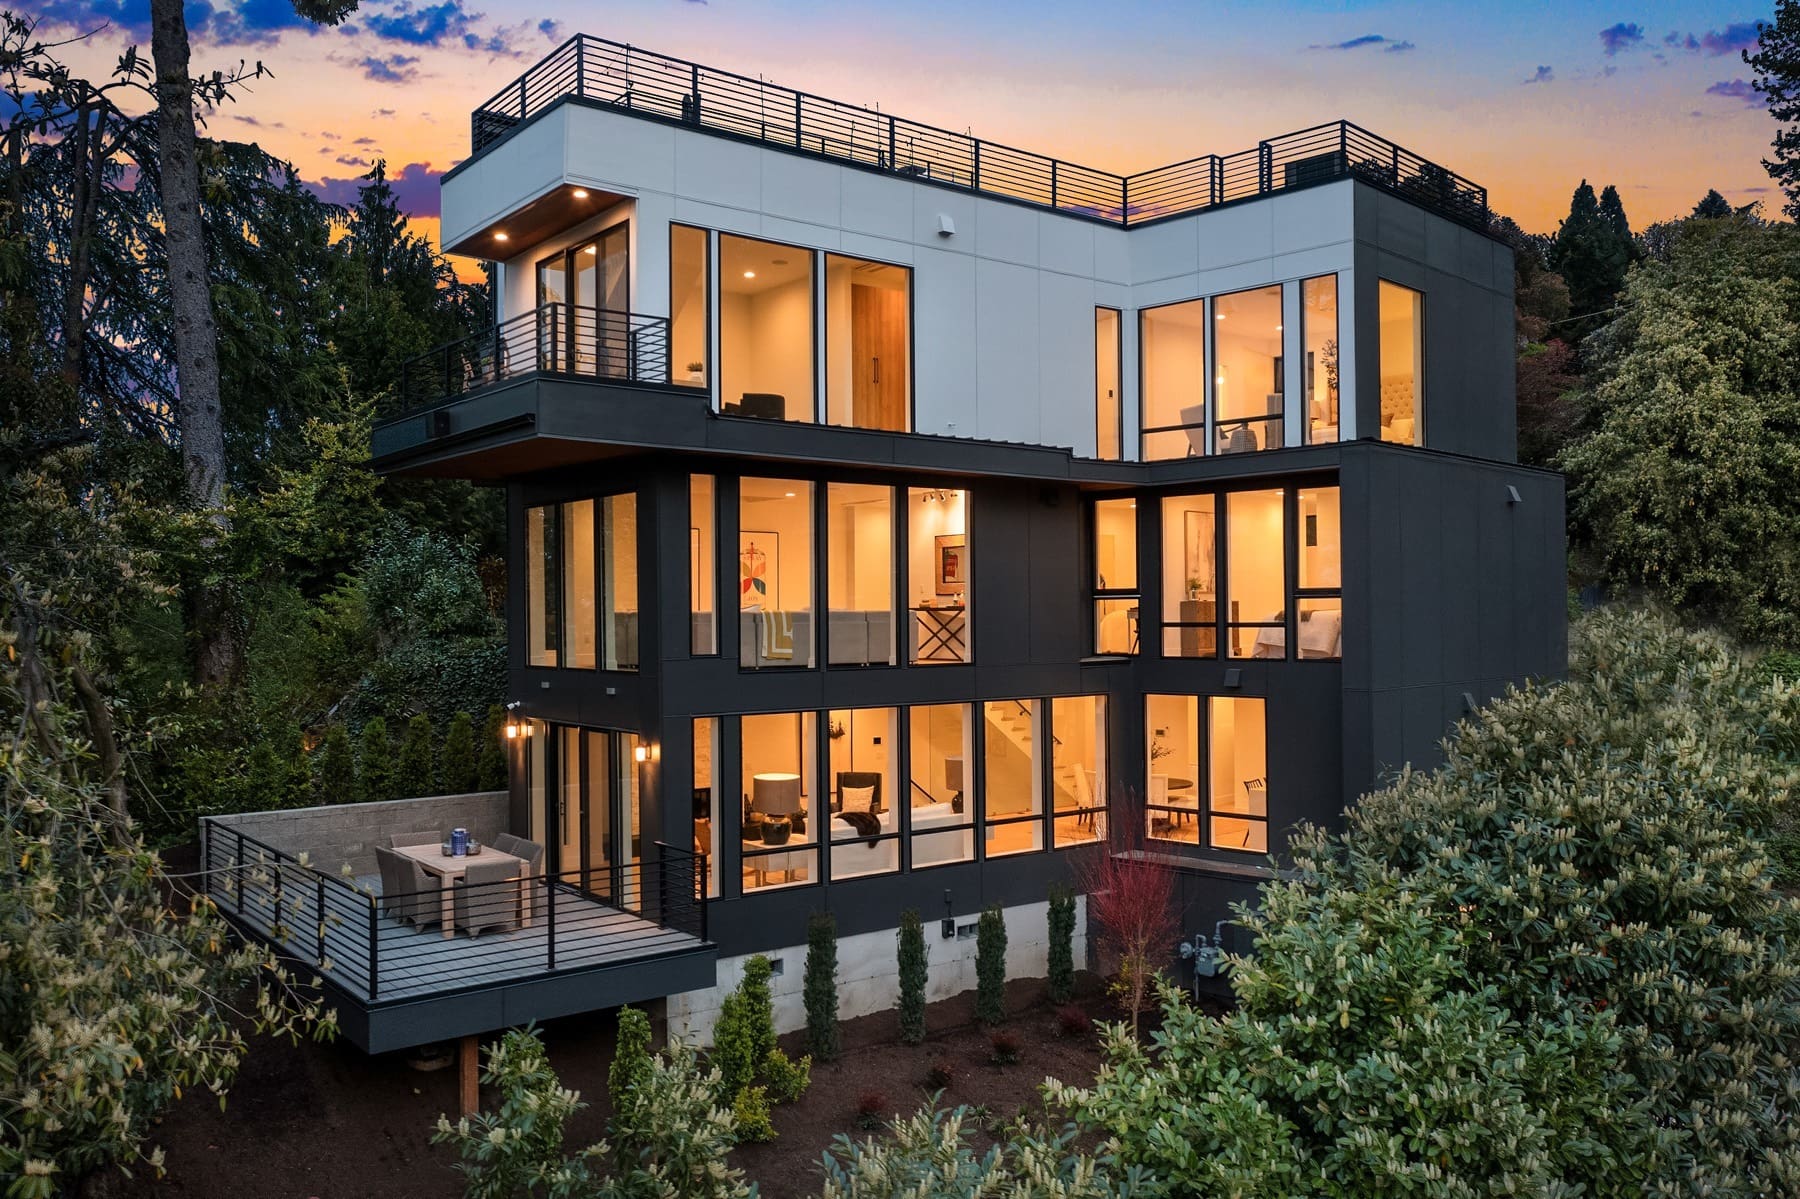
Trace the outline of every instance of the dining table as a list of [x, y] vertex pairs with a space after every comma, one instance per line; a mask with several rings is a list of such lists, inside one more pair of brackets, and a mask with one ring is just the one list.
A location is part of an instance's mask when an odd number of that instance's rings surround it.
[[[530, 863], [524, 859], [485, 845], [476, 853], [446, 856], [439, 844], [395, 846], [394, 851], [420, 866], [439, 880], [442, 937], [453, 938], [455, 927], [454, 888], [472, 863], [508, 860], [517, 864], [517, 876], [522, 884], [530, 877]], [[523, 884], [520, 890], [520, 927], [530, 927], [533, 904], [527, 902]]]

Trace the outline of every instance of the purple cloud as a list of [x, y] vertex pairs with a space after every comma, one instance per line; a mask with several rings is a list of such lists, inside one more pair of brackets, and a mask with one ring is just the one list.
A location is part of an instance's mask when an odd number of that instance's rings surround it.
[[1672, 32], [1664, 38], [1665, 44], [1675, 49], [1714, 57], [1737, 54], [1743, 51], [1755, 49], [1759, 42], [1759, 22], [1734, 22], [1719, 30], [1708, 31], [1702, 34]]
[[[410, 217], [435, 217], [440, 215], [439, 183], [444, 172], [433, 169], [429, 163], [412, 163], [387, 176], [400, 211]], [[346, 206], [355, 204], [360, 189], [368, 182], [362, 177], [338, 178], [328, 176], [306, 184], [309, 190], [326, 202]]]
[[1348, 51], [1370, 46], [1381, 46], [1389, 52], [1403, 52], [1416, 48], [1413, 42], [1377, 34], [1366, 34], [1337, 43], [1310, 45], [1308, 49], [1319, 50]]
[[1645, 35], [1643, 27], [1635, 23], [1619, 22], [1599, 32], [1605, 55], [1612, 56], [1642, 44]]
[[551, 19], [544, 19], [539, 22], [536, 29], [549, 40], [556, 41], [562, 37], [562, 27], [559, 21]]
[[1724, 97], [1741, 101], [1746, 107], [1761, 108], [1765, 103], [1763, 96], [1757, 92], [1751, 82], [1743, 79], [1716, 82], [1706, 88], [1706, 94]]
[[409, 0], [398, 0], [388, 12], [369, 12], [363, 19], [363, 28], [378, 38], [419, 46], [438, 47], [459, 42], [467, 49], [498, 54], [513, 53], [504, 31], [487, 32], [477, 28], [475, 23], [482, 20], [482, 14], [467, 11], [460, 0], [444, 0], [440, 3], [416, 6]]
[[354, 139], [352, 144], [358, 146], [373, 146], [376, 140], [371, 137], [365, 136]]
[[[219, 45], [267, 44], [289, 29], [317, 32], [318, 27], [297, 14], [290, 0], [238, 0], [234, 3], [214, 3], [209, 0], [186, 0], [185, 15], [190, 34], [195, 42]], [[38, 6], [38, 16], [45, 21], [90, 30], [104, 23], [141, 43], [150, 40], [150, 8], [144, 0], [47, 0]]]
[[361, 68], [365, 78], [376, 82], [389, 83], [408, 83], [417, 76], [416, 66], [419, 57], [395, 53], [385, 57], [365, 56], [356, 64]]
[[367, 167], [371, 165], [368, 160], [356, 156], [344, 155], [340, 155], [334, 161], [341, 165], [357, 167]]
[[1538, 65], [1533, 76], [1522, 81], [1522, 85], [1540, 84], [1552, 82], [1554, 78], [1553, 67], [1546, 65]]

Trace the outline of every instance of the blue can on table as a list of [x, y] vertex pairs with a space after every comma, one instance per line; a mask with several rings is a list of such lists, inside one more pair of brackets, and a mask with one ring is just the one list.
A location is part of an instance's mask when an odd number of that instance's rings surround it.
[[468, 843], [468, 833], [466, 829], [459, 827], [452, 830], [451, 835], [452, 852], [453, 856], [466, 856]]

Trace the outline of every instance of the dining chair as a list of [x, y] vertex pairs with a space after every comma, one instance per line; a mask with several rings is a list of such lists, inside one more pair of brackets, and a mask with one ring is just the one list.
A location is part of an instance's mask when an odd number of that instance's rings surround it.
[[426, 845], [441, 844], [445, 838], [437, 832], [428, 831], [391, 834], [388, 839], [389, 846], [394, 848]]
[[381, 909], [383, 913], [404, 920], [409, 919], [412, 901], [410, 897], [403, 898], [409, 890], [411, 883], [410, 863], [388, 847], [376, 846], [375, 851], [381, 887]]
[[491, 862], [471, 862], [456, 887], [453, 903], [456, 927], [474, 936], [490, 929], [510, 930], [518, 924], [517, 886], [518, 870], [518, 864], [510, 859]]

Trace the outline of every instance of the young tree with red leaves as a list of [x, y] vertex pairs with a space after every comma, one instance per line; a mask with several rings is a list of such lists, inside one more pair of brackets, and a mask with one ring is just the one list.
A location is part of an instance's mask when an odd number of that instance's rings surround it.
[[1103, 941], [1120, 955], [1120, 972], [1114, 987], [1130, 1013], [1133, 1037], [1138, 1033], [1139, 1017], [1152, 998], [1161, 962], [1169, 956], [1180, 934], [1174, 866], [1148, 845], [1146, 813], [1135, 792], [1127, 789], [1121, 801], [1112, 804], [1104, 850], [1086, 859], [1076, 870], [1081, 889], [1087, 896], [1089, 921], [1099, 928]]

